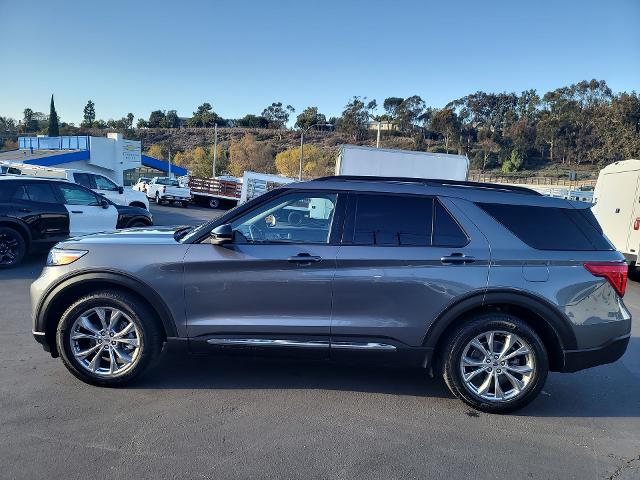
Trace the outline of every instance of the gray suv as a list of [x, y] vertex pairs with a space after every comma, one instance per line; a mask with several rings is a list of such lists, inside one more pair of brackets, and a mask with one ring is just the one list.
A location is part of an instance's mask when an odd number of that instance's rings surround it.
[[106, 386], [121, 385], [137, 377], [154, 362], [168, 342], [182, 345], [191, 353], [243, 351], [251, 355], [271, 352], [414, 365], [443, 376], [452, 393], [474, 408], [489, 412], [507, 412], [526, 405], [541, 391], [549, 370], [570, 372], [617, 360], [625, 351], [630, 337], [631, 317], [622, 300], [627, 280], [626, 263], [606, 238], [587, 205], [542, 196], [525, 188], [467, 182], [381, 177], [328, 177], [278, 188], [232, 210], [219, 219], [195, 228], [150, 228], [92, 235], [65, 241], [53, 248], [40, 278], [32, 284], [33, 335], [53, 357], [60, 356], [71, 373], [87, 383]]

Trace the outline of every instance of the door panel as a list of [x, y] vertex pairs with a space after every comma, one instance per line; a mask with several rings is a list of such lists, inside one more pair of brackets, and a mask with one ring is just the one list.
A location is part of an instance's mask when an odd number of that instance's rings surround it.
[[212, 335], [232, 335], [256, 338], [264, 337], [283, 340], [285, 336], [294, 336], [297, 340], [312, 339], [328, 349], [331, 312], [332, 286], [338, 248], [336, 239], [341, 234], [343, 202], [337, 194], [329, 192], [304, 193], [298, 191], [269, 198], [230, 221], [235, 241], [223, 246], [215, 246], [208, 243], [194, 244], [185, 256], [185, 298], [188, 334], [191, 338]]
[[34, 241], [46, 243], [52, 243], [67, 238], [69, 234], [69, 223], [67, 211], [58, 199], [52, 186], [49, 182], [24, 182], [22, 193], [14, 199], [14, 207], [18, 216], [29, 225]]
[[[190, 337], [226, 334], [247, 335], [266, 335], [275, 338], [279, 335], [324, 336], [328, 340], [330, 325], [332, 284], [337, 246], [321, 245], [242, 245], [218, 246], [207, 244], [195, 244], [189, 250], [185, 258], [185, 298], [188, 333]], [[300, 261], [288, 260], [302, 253], [318, 258], [304, 259]]]
[[109, 204], [106, 208], [100, 204], [101, 202], [100, 198], [90, 190], [75, 184], [67, 183], [69, 184], [58, 183], [57, 187], [61, 201], [64, 202], [64, 206], [68, 212], [69, 218], [69, 228], [71, 236], [83, 235], [112, 230], [116, 229], [118, 214], [117, 210], [114, 205]]
[[69, 221], [70, 235], [75, 236], [84, 235], [106, 231], [115, 230], [118, 216], [117, 210], [113, 205], [109, 205], [106, 209], [100, 206], [78, 205], [72, 205], [64, 204], [69, 214]]
[[[441, 232], [432, 231], [433, 236], [426, 240], [427, 246], [419, 245], [424, 241], [417, 230], [406, 229], [401, 222], [396, 223], [406, 230], [393, 235], [387, 222], [378, 219], [379, 231], [367, 233], [364, 228], [353, 227], [354, 239], [381, 238], [384, 244], [378, 245], [357, 245], [345, 243], [338, 253], [334, 287], [331, 332], [332, 342], [344, 341], [348, 338], [360, 337], [389, 339], [412, 346], [420, 346], [431, 323], [448, 305], [461, 296], [473, 291], [479, 291], [486, 288], [490, 255], [487, 241], [472, 223], [447, 200], [442, 200], [442, 204], [435, 203], [434, 218], [439, 218], [437, 210], [443, 203], [448, 213], [452, 212], [468, 237], [464, 246], [454, 231], [450, 221], [445, 222]], [[424, 210], [398, 211], [396, 215], [420, 215]], [[434, 239], [450, 246], [433, 246]], [[398, 245], [389, 246], [393, 238], [397, 239]], [[409, 242], [415, 246], [401, 246], [403, 241]]]

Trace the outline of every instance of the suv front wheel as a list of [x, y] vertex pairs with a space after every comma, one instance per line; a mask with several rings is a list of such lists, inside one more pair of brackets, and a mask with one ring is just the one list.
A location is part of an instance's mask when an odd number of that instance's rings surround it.
[[544, 385], [548, 372], [548, 356], [542, 340], [525, 322], [511, 315], [497, 313], [481, 315], [465, 324], [451, 336], [444, 351], [444, 378], [447, 385], [454, 395], [472, 407], [488, 413], [506, 413], [524, 407], [536, 397]]
[[76, 301], [63, 314], [56, 332], [57, 347], [66, 367], [74, 376], [87, 383], [104, 386], [117, 386], [131, 381], [140, 375], [160, 354], [162, 347], [162, 336], [152, 311], [134, 296], [125, 292], [113, 291], [99, 291], [90, 294]]

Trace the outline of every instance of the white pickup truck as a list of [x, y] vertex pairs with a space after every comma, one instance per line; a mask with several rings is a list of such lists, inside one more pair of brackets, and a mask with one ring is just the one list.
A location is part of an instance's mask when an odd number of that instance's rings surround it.
[[165, 202], [173, 204], [180, 203], [183, 207], [187, 207], [191, 199], [191, 192], [189, 187], [180, 187], [178, 180], [167, 177], [155, 177], [147, 184], [146, 195], [149, 200], [155, 200], [159, 205]]

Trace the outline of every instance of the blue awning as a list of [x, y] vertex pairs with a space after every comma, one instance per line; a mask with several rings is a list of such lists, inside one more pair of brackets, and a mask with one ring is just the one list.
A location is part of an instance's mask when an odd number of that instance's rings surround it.
[[[168, 162], [144, 155], [141, 155], [141, 161], [142, 165], [148, 167], [163, 171], [168, 173], [169, 169], [169, 165]], [[171, 164], [171, 174], [178, 176], [182, 176], [187, 175], [188, 171], [184, 168], [173, 164]]]

